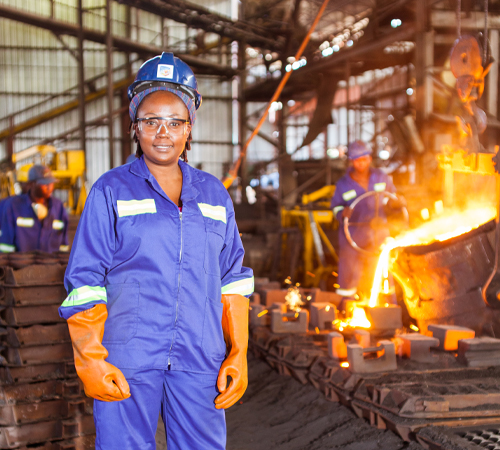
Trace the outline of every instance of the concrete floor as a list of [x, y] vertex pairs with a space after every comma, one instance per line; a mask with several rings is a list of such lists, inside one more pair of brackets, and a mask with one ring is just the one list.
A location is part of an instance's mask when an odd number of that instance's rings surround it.
[[[327, 401], [324, 396], [310, 385], [302, 385], [292, 378], [280, 376], [264, 362], [249, 355], [249, 387], [240, 402], [226, 411], [227, 431], [228, 429], [227, 450], [328, 450], [333, 449], [356, 450], [424, 450], [421, 446], [415, 443], [407, 444], [390, 431], [373, 428], [364, 420], [356, 417], [351, 410], [339, 404]], [[162, 423], [157, 432], [157, 450], [166, 450], [164, 429]]]

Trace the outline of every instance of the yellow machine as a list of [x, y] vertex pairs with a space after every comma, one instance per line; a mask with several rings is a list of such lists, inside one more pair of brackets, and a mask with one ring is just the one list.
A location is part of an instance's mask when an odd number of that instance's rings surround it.
[[[289, 274], [294, 280], [300, 279], [304, 287], [318, 287], [322, 281], [335, 272], [338, 258], [333, 246], [325, 233], [325, 229], [333, 230], [338, 226], [330, 206], [330, 201], [335, 191], [335, 186], [329, 185], [302, 197], [302, 206], [297, 206], [292, 209], [281, 208], [281, 224], [283, 229], [298, 228], [302, 236], [303, 243], [302, 256], [302, 265], [297, 274]], [[327, 263], [325, 248], [331, 256], [336, 266]], [[285, 248], [288, 243], [285, 237], [281, 243]]]
[[[85, 182], [85, 156], [83, 150], [67, 150], [57, 151], [55, 147], [46, 145], [34, 146], [12, 155], [12, 162], [15, 164], [25, 163], [20, 170], [25, 171], [32, 165], [36, 163], [45, 165], [51, 168], [54, 176], [58, 181], [55, 185], [55, 189], [63, 190], [67, 192], [67, 206], [71, 214], [78, 215], [82, 213], [87, 196], [87, 192]], [[14, 170], [10, 170], [0, 174], [0, 192], [2, 198], [15, 195], [15, 191], [14, 187], [16, 179]], [[18, 182], [28, 181], [18, 179]]]

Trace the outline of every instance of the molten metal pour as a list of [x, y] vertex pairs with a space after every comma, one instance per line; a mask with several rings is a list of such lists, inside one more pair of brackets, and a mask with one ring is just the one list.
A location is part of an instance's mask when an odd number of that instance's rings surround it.
[[388, 238], [382, 247], [382, 251], [378, 261], [369, 302], [370, 307], [378, 306], [378, 300], [381, 293], [387, 293], [389, 268], [390, 264], [390, 254], [393, 249], [413, 246], [428, 245], [437, 241], [442, 242], [469, 232], [475, 229], [496, 217], [496, 208], [489, 206], [485, 207], [475, 208], [460, 212], [455, 212], [427, 223], [413, 230], [406, 232], [395, 238]]

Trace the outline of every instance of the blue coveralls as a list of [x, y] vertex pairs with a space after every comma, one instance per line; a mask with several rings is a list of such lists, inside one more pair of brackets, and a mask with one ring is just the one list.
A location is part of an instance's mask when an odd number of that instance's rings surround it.
[[5, 198], [1, 200], [0, 201], [0, 237], [1, 235], [1, 223], [3, 215], [4, 210], [5, 210], [7, 205], [11, 202], [13, 198], [16, 198], [13, 196]]
[[48, 215], [43, 221], [39, 220], [32, 207], [32, 201], [29, 194], [22, 194], [6, 200], [3, 210], [1, 221], [0, 251], [5, 253], [12, 252], [25, 252], [39, 250], [47, 252], [68, 251], [68, 216], [63, 204], [58, 198], [51, 197], [48, 202]]
[[107, 361], [122, 370], [130, 386], [131, 398], [117, 402], [94, 401], [94, 416], [97, 432], [96, 448], [104, 450], [155, 449], [155, 433], [160, 409], [165, 423], [168, 450], [224, 449], [226, 440], [225, 418], [224, 411], [215, 409], [214, 400], [217, 395], [216, 381], [226, 350], [221, 323], [223, 308], [220, 294], [238, 294], [249, 296], [253, 291], [253, 274], [251, 269], [242, 266], [244, 252], [235, 220], [233, 205], [227, 191], [219, 180], [180, 161], [183, 180], [181, 196], [182, 212], [165, 194], [141, 157], [130, 164], [113, 169], [100, 177], [91, 190], [79, 223], [65, 277], [65, 285], [69, 294], [58, 311], [65, 318], [100, 303], [107, 304], [108, 313], [102, 345], [110, 352]]
[[[339, 255], [338, 286], [337, 293], [347, 297], [352, 297], [357, 291], [363, 276], [367, 285], [371, 286], [378, 257], [372, 257], [355, 250], [348, 242], [344, 232], [342, 214], [343, 209], [351, 205], [356, 198], [367, 192], [364, 188], [351, 178], [352, 168], [349, 168], [346, 174], [337, 182], [335, 192], [330, 205], [340, 224], [339, 233], [339, 244], [340, 250]], [[353, 211], [349, 223], [362, 223], [366, 225], [350, 226], [349, 230], [353, 239], [361, 248], [377, 250], [376, 246], [380, 245], [389, 234], [388, 228], [377, 230], [377, 237], [369, 224], [376, 214], [376, 197], [372, 196], [360, 202]], [[386, 191], [394, 193], [395, 189], [391, 178], [377, 168], [370, 168], [368, 191]], [[380, 197], [379, 216], [386, 223], [386, 217]]]

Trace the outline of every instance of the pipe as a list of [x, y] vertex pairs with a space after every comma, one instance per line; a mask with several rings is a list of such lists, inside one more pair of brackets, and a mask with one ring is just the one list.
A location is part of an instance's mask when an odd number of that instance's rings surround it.
[[[248, 147], [252, 140], [258, 133], [268, 115], [270, 107], [279, 97], [284, 87], [292, 74], [291, 70], [285, 73], [271, 99], [268, 103], [264, 112], [254, 130], [242, 149], [238, 158], [234, 164], [227, 177], [223, 181], [224, 187], [229, 188], [237, 177], [238, 171], [243, 159], [245, 158]], [[312, 33], [316, 27], [325, 9], [329, 2], [329, 0], [324, 0], [324, 1], [312, 25], [295, 55], [295, 61], [299, 60], [309, 41]]]

